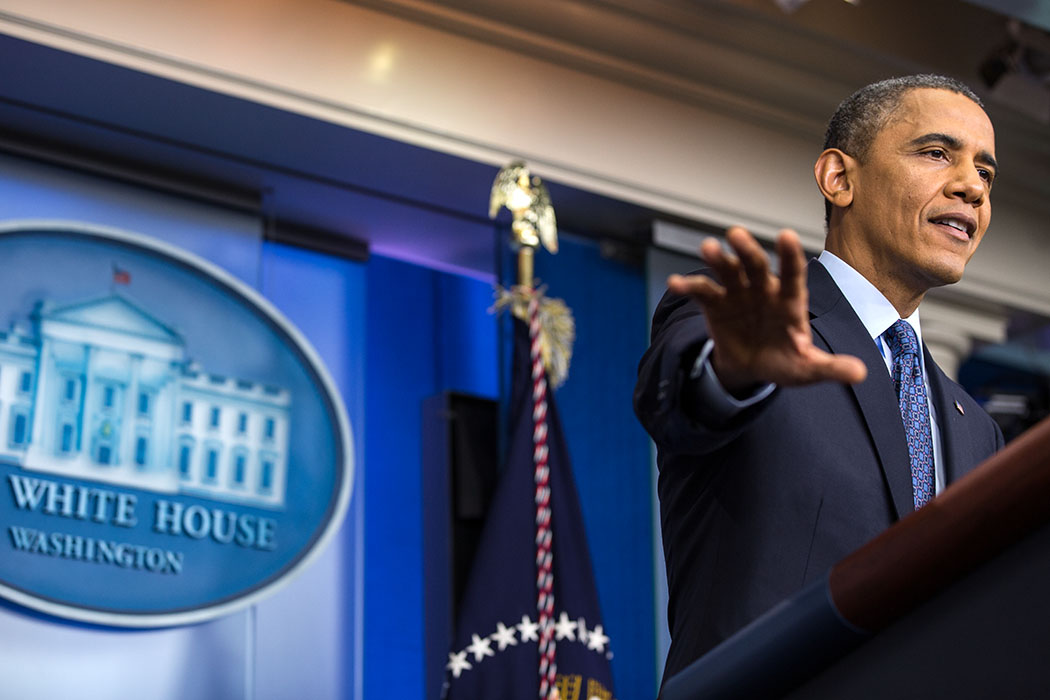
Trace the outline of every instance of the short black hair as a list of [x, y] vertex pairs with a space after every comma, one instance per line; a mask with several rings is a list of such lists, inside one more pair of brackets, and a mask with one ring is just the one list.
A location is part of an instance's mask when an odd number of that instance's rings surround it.
[[[926, 88], [948, 90], [967, 97], [983, 109], [984, 105], [978, 96], [965, 84], [953, 78], [931, 74], [920, 74], [887, 79], [867, 85], [851, 95], [840, 104], [828, 123], [823, 149], [836, 148], [858, 160], [864, 162], [877, 135], [886, 124], [891, 114], [896, 110], [905, 94], [912, 90]], [[830, 201], [825, 200], [825, 223], [829, 224], [832, 207]]]

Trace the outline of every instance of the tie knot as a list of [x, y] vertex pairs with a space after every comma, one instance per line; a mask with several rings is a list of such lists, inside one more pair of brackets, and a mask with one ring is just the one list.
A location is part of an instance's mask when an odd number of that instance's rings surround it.
[[902, 319], [898, 319], [890, 328], [885, 335], [888, 341], [891, 352], [894, 358], [910, 354], [918, 356], [919, 351], [919, 345], [916, 333], [911, 325], [906, 321]]

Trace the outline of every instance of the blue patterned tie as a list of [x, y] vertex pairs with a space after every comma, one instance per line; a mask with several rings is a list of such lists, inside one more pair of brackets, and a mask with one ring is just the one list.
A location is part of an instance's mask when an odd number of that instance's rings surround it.
[[930, 500], [934, 492], [934, 461], [929, 410], [920, 357], [921, 350], [914, 329], [902, 319], [895, 322], [885, 334], [893, 358], [892, 375], [907, 438], [911, 465], [911, 471], [915, 509], [919, 509]]

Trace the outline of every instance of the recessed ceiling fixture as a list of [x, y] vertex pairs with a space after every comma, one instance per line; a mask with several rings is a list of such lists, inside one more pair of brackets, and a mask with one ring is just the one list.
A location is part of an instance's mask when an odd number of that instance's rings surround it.
[[[808, 1], [809, 0], [774, 0], [775, 4], [783, 11], [787, 13], [792, 13]], [[860, 0], [843, 0], [847, 3], [855, 6], [860, 4]]]
[[976, 66], [979, 76], [994, 98], [1045, 123], [1050, 123], [1050, 34], [1014, 19], [1007, 22], [1007, 37]]

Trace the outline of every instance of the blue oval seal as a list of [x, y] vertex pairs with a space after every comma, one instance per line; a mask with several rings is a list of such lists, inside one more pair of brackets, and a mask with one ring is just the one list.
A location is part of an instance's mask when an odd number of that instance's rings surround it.
[[58, 617], [114, 626], [155, 627], [203, 621], [258, 601], [305, 567], [338, 529], [348, 504], [353, 473], [353, 437], [340, 397], [315, 351], [287, 319], [255, 291], [212, 264], [168, 244], [126, 232], [63, 222], [17, 222], [0, 226], [0, 417], [0, 528], [0, 595], [15, 603]]

